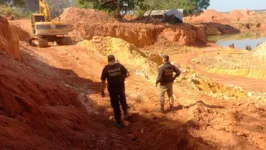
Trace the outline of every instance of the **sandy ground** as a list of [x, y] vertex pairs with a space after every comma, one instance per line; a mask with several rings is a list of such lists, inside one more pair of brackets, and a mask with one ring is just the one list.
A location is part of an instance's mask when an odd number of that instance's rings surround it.
[[245, 77], [238, 77], [234, 76], [226, 75], [213, 74], [208, 72], [204, 69], [204, 66], [200, 66], [196, 64], [196, 63], [192, 61], [195, 57], [196, 58], [201, 55], [211, 55], [217, 53], [217, 48], [214, 46], [210, 46], [212, 47], [202, 48], [204, 49], [198, 52], [193, 52], [182, 54], [173, 55], [172, 58], [172, 60], [181, 64], [187, 67], [189, 67], [207, 77], [219, 83], [226, 85], [231, 85], [231, 84], [242, 87], [243, 88], [248, 91], [253, 92], [266, 92], [266, 82], [265, 80], [253, 79]]

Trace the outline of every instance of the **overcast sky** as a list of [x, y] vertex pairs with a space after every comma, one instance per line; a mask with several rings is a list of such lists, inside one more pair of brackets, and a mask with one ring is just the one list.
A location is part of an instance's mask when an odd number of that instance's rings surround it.
[[214, 9], [220, 11], [231, 11], [233, 9], [247, 9], [251, 10], [260, 9], [266, 9], [266, 0], [210, 0], [211, 4], [209, 8]]

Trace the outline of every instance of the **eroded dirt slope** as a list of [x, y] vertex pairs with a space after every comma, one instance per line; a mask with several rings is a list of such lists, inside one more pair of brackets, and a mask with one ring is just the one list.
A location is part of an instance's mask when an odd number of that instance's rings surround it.
[[[163, 34], [164, 37], [172, 42], [175, 42], [187, 45], [193, 45], [206, 42], [206, 37], [202, 36], [202, 30], [199, 30], [200, 27], [187, 24], [182, 24], [174, 26], [170, 25], [160, 24], [152, 24], [125, 22], [119, 22], [110, 17], [106, 13], [99, 11], [92, 10], [73, 8], [67, 8], [60, 17], [62, 21], [67, 22], [74, 25], [74, 30], [69, 35], [78, 41], [86, 39], [90, 40], [95, 36], [110, 36], [120, 38], [138, 47], [142, 47], [151, 45], [157, 42], [160, 34]], [[201, 37], [198, 36], [201, 35]]]
[[19, 48], [19, 39], [17, 34], [12, 30], [11, 29], [8, 22], [4, 17], [0, 16], [0, 48], [1, 52], [7, 53], [8, 55], [13, 57], [19, 60], [21, 60], [21, 58]]

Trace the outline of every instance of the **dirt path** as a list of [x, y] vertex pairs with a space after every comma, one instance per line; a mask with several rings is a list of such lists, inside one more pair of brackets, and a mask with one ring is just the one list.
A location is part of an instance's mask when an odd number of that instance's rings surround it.
[[249, 78], [233, 76], [229, 75], [221, 75], [209, 73], [202, 67], [198, 65], [194, 62], [192, 60], [202, 54], [207, 53], [211, 54], [212, 53], [216, 53], [216, 49], [215, 47], [211, 47], [209, 48], [204, 48], [204, 50], [199, 52], [194, 52], [183, 54], [179, 54], [171, 56], [172, 60], [183, 65], [187, 67], [189, 67], [203, 75], [215, 81], [216, 82], [226, 85], [234, 85], [239, 86], [243, 88], [248, 91], [253, 92], [266, 92], [266, 81], [264, 80], [253, 79]]
[[[74, 46], [69, 46], [53, 47], [41, 49], [35, 49], [25, 46], [24, 52], [29, 56], [26, 59], [28, 65], [51, 78], [61, 81], [66, 86], [71, 87], [79, 93], [80, 100], [90, 114], [94, 116], [93, 124], [102, 124], [106, 130], [103, 133], [111, 143], [116, 143], [115, 146], [121, 149], [167, 149], [171, 150], [178, 149], [257, 149], [265, 149], [266, 137], [265, 123], [266, 121], [266, 113], [262, 105], [258, 105], [251, 101], [237, 101], [235, 100], [227, 101], [211, 98], [200, 92], [191, 89], [190, 85], [182, 85], [178, 83], [174, 86], [177, 102], [183, 105], [183, 107], [176, 107], [176, 111], [163, 114], [156, 111], [159, 106], [159, 102], [158, 93], [154, 83], [142, 77], [133, 75], [126, 81], [128, 103], [130, 104], [131, 125], [122, 130], [118, 130], [112, 127], [110, 119], [112, 114], [108, 96], [104, 99], [100, 97], [100, 72], [106, 62], [106, 58], [98, 54], [92, 53]], [[199, 55], [198, 53], [186, 54], [171, 56], [175, 61], [180, 62], [188, 66], [193, 67], [191, 60]], [[36, 58], [46, 64], [55, 68], [59, 68], [65, 70], [65, 72], [58, 72], [58, 70], [50, 69], [30, 58]], [[105, 149], [110, 148], [110, 142], [102, 144], [98, 143], [98, 146], [108, 145]]]

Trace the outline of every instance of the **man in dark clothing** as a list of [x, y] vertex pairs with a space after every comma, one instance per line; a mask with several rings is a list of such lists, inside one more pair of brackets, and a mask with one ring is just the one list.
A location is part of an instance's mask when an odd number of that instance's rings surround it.
[[[175, 66], [171, 64], [169, 60], [169, 56], [165, 55], [164, 54], [163, 59], [164, 64], [159, 68], [159, 72], [156, 83], [156, 88], [159, 83], [160, 83], [160, 100], [161, 106], [160, 111], [163, 112], [164, 112], [165, 95], [166, 91], [169, 98], [170, 102], [170, 110], [173, 110], [174, 101], [173, 94], [173, 83], [176, 78], [177, 77], [181, 74], [180, 70]], [[173, 73], [175, 72], [175, 74], [173, 77]]]
[[126, 121], [128, 118], [127, 105], [125, 93], [125, 82], [124, 84], [125, 78], [126, 78], [130, 75], [129, 74], [127, 70], [124, 66], [119, 63], [116, 63], [115, 58], [113, 55], [109, 55], [108, 58], [108, 65], [105, 66], [102, 72], [101, 78], [102, 82], [102, 95], [104, 98], [105, 94], [104, 92], [105, 88], [105, 82], [107, 78], [108, 85], [108, 89], [110, 96], [111, 101], [111, 105], [113, 109], [115, 117], [116, 122], [113, 124], [117, 127], [122, 127], [123, 125], [121, 121], [121, 115], [120, 104], [121, 104], [124, 114]]

